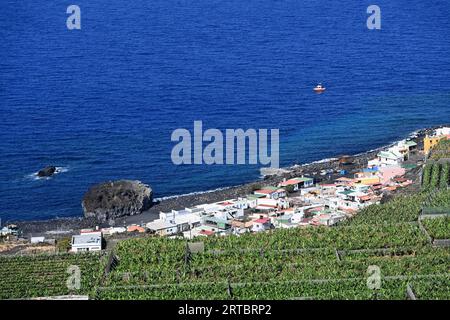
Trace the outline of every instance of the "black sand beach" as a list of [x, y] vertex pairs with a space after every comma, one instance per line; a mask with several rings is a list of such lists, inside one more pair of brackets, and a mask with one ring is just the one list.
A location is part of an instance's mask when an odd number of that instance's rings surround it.
[[[365, 166], [368, 160], [373, 159], [379, 151], [386, 148], [387, 146], [382, 147], [356, 155], [352, 155], [353, 160], [353, 164], [343, 167], [337, 159], [340, 155], [336, 155], [336, 159], [321, 161], [303, 165], [297, 165], [287, 168], [283, 168], [287, 171], [283, 174], [272, 176], [267, 176], [263, 179], [245, 184], [228, 188], [201, 193], [186, 195], [165, 199], [156, 203], [148, 210], [139, 215], [124, 217], [116, 220], [113, 226], [122, 226], [146, 223], [158, 218], [159, 211], [169, 211], [173, 209], [180, 209], [206, 203], [210, 203], [244, 196], [251, 193], [256, 189], [267, 184], [271, 185], [279, 182], [286, 178], [290, 178], [303, 175], [312, 176], [319, 182], [331, 181], [338, 176], [337, 172], [341, 169], [347, 170], [349, 175], [357, 169]], [[91, 228], [96, 226], [105, 227], [110, 225], [103, 223], [99, 223], [93, 219], [88, 219], [81, 217], [76, 217], [72, 218], [67, 218], [38, 221], [14, 221], [22, 231], [24, 236], [37, 235], [41, 235], [45, 234], [55, 238], [72, 234], [83, 228]], [[421, 148], [423, 137], [439, 126], [416, 131], [411, 137], [416, 140]], [[319, 174], [323, 170], [330, 170], [331, 168], [335, 174], [325, 176]]]

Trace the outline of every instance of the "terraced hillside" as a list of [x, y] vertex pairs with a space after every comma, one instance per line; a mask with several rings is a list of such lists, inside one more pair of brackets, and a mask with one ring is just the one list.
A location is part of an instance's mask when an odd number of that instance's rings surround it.
[[[52, 296], [76, 294], [77, 295], [86, 295], [90, 293], [98, 283], [105, 266], [105, 259], [102, 254], [69, 254], [47, 255], [23, 256], [0, 257], [0, 299], [19, 299], [23, 298]], [[79, 269], [80, 275], [79, 290], [75, 278], [69, 278], [76, 274]], [[76, 265], [76, 268], [69, 268]]]
[[[416, 195], [399, 197], [385, 204], [371, 206], [361, 211], [355, 218], [335, 227], [316, 227], [275, 230], [271, 232], [237, 236], [202, 238], [192, 241], [204, 243], [204, 249], [196, 253], [189, 251], [187, 243], [184, 239], [146, 238], [125, 240], [119, 243], [112, 253], [117, 259], [111, 272], [103, 276], [106, 259], [88, 255], [73, 259], [86, 259], [90, 261], [82, 274], [82, 292], [87, 293], [94, 299], [408, 299], [450, 299], [450, 248], [433, 246], [418, 221], [424, 205], [428, 208], [439, 207], [450, 207], [450, 190], [442, 190]], [[65, 288], [64, 267], [58, 268], [59, 258], [31, 258], [21, 257], [15, 265], [8, 264], [11, 260], [0, 258], [0, 297], [9, 298], [68, 293]], [[425, 225], [440, 235], [447, 235], [448, 221], [435, 220], [433, 225]], [[13, 271], [5, 283], [2, 276], [13, 269], [19, 269], [26, 266], [18, 278]], [[26, 289], [20, 278], [31, 279], [32, 289]], [[42, 282], [34, 277], [40, 274], [48, 275]]]

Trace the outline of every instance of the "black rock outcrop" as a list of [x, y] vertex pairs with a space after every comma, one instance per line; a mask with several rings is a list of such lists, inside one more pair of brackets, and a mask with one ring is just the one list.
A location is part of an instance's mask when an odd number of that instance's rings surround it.
[[90, 218], [94, 218], [101, 222], [110, 221], [120, 217], [140, 214], [151, 207], [152, 203], [152, 197], [153, 193], [151, 188], [139, 181], [123, 180], [111, 181], [99, 184], [94, 186], [87, 191], [83, 198], [82, 205], [85, 217]]
[[37, 176], [40, 177], [49, 177], [53, 175], [56, 171], [56, 167], [54, 166], [48, 166], [38, 171]]

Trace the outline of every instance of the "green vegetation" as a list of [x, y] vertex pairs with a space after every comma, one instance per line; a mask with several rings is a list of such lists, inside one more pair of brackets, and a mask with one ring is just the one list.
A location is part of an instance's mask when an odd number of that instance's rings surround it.
[[432, 169], [432, 165], [430, 164], [426, 164], [423, 170], [422, 181], [422, 187], [425, 191], [430, 185], [431, 173]]
[[[0, 257], [0, 299], [11, 299], [29, 297], [38, 297], [73, 294], [82, 295], [89, 294], [94, 286], [97, 284], [104, 269], [104, 265], [102, 255], [96, 254], [67, 254], [47, 255], [26, 256], [18, 256]], [[66, 283], [70, 275], [68, 268], [73, 265], [79, 267], [81, 274], [80, 290], [70, 290]]]
[[290, 194], [294, 192], [294, 185], [288, 185], [284, 187], [284, 188], [288, 194]]
[[[108, 276], [103, 288], [98, 290], [96, 298], [101, 299], [288, 299], [302, 298], [325, 299], [406, 299], [406, 283], [417, 282], [425, 289], [431, 279], [442, 286], [440, 279], [447, 276], [449, 269], [450, 250], [429, 247], [420, 242], [408, 250], [396, 249], [382, 254], [376, 250], [365, 250], [361, 252], [345, 251], [338, 260], [335, 250], [329, 247], [315, 249], [284, 249], [273, 248], [268, 244], [262, 251], [258, 243], [249, 237], [244, 240], [236, 237], [205, 239], [205, 252], [188, 255], [186, 260], [185, 241], [175, 240], [169, 244], [163, 239], [150, 239], [126, 240], [116, 252], [121, 261], [117, 269]], [[380, 289], [372, 290], [367, 287], [367, 267], [377, 265], [381, 270], [383, 282]], [[424, 289], [421, 294], [423, 298], [434, 297], [434, 292], [428, 292]], [[138, 257], [128, 253], [144, 249]], [[239, 245], [235, 247], [228, 246], [236, 240]], [[445, 297], [445, 291], [441, 290], [441, 298]], [[220, 241], [227, 239], [227, 244]], [[291, 238], [299, 234], [293, 233]]]
[[445, 276], [427, 279], [419, 279], [411, 281], [412, 288], [418, 300], [419, 299], [434, 299], [447, 300], [449, 299], [450, 285], [450, 275]]
[[437, 160], [445, 158], [450, 158], [450, 140], [444, 139], [443, 139], [435, 146], [434, 146], [432, 150], [429, 158], [433, 160]]
[[57, 252], [64, 253], [69, 251], [71, 247], [71, 238], [69, 237], [66, 238], [58, 239], [56, 245]]
[[[449, 299], [450, 259], [450, 248], [435, 248], [430, 245], [418, 222], [422, 207], [442, 209], [450, 207], [450, 190], [446, 189], [399, 197], [385, 204], [368, 206], [353, 218], [335, 227], [312, 227], [274, 230], [266, 233], [246, 234], [239, 236], [215, 237], [204, 237], [194, 240], [204, 242], [204, 252], [189, 253], [186, 240], [149, 237], [125, 240], [118, 243], [113, 252], [119, 263], [103, 278], [106, 257], [93, 254], [65, 254], [59, 255], [0, 258], [0, 298], [12, 298], [67, 294], [87, 294], [96, 299], [316, 299], [407, 299], [406, 287], [410, 285], [418, 299]], [[450, 230], [448, 218], [421, 219], [427, 231], [435, 238], [447, 237]], [[79, 265], [82, 271], [81, 290], [74, 292], [66, 288], [67, 266]], [[369, 266], [377, 266], [381, 273], [381, 285], [379, 289], [370, 289], [367, 284]]]
[[450, 216], [444, 216], [440, 217], [430, 218], [424, 219], [423, 218], [422, 223], [429, 234], [432, 238], [437, 239], [450, 239]]
[[422, 193], [410, 196], [399, 196], [384, 204], [372, 205], [360, 210], [355, 217], [344, 222], [347, 225], [355, 225], [366, 224], [375, 225], [389, 223], [399, 223], [404, 222], [417, 221], [421, 211], [423, 201], [427, 198], [427, 194]]
[[449, 183], [450, 163], [448, 162], [446, 162], [442, 167], [440, 179], [440, 186], [439, 184], [440, 189], [446, 189]]
[[448, 190], [440, 190], [442, 191], [435, 190], [435, 191], [428, 194], [427, 195], [426, 199], [423, 204], [424, 207], [428, 208], [432, 208], [443, 209], [444, 212], [448, 212], [450, 209], [450, 189], [446, 189]]
[[422, 178], [422, 189], [426, 191], [431, 190], [438, 188], [442, 189], [446, 189], [449, 185], [450, 165], [448, 162], [442, 164], [436, 163], [427, 163], [424, 168]]
[[432, 171], [431, 176], [430, 187], [434, 189], [435, 188], [439, 186], [440, 170], [440, 166], [438, 163], [434, 163], [432, 166]]

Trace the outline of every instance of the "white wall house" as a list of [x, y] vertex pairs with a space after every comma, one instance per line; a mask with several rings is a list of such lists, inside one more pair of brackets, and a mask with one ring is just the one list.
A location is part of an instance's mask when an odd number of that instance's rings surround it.
[[271, 225], [270, 219], [266, 218], [259, 218], [261, 219], [254, 220], [252, 225], [251, 227], [251, 231], [256, 232], [261, 232], [270, 229]]
[[450, 135], [450, 127], [442, 127], [444, 128], [439, 128], [435, 130], [435, 135], [438, 136], [446, 135]]
[[274, 199], [275, 200], [279, 198], [286, 197], [287, 194], [286, 191], [282, 188], [275, 187], [269, 186], [264, 187], [264, 188], [257, 190], [254, 191], [254, 194], [258, 196], [263, 196], [270, 199]]
[[85, 233], [78, 235], [72, 236], [72, 240], [71, 244], [72, 246], [71, 251], [74, 252], [97, 251], [101, 251], [102, 249], [102, 233], [100, 232], [88, 232], [90, 233]]
[[293, 191], [297, 191], [302, 188], [306, 188], [311, 187], [314, 185], [314, 180], [313, 178], [305, 177], [298, 177], [287, 180], [286, 179], [277, 186], [285, 188], [286, 187], [292, 187]]
[[44, 243], [45, 241], [45, 237], [31, 237], [30, 242], [32, 244]]
[[151, 231], [161, 236], [165, 236], [172, 235], [178, 233], [178, 229], [177, 225], [168, 221], [160, 220], [162, 219], [158, 219], [153, 221], [146, 224], [146, 227]]
[[387, 151], [382, 151], [377, 154], [379, 166], [398, 165], [400, 165], [403, 161], [404, 157], [401, 153], [394, 150], [391, 150]]

